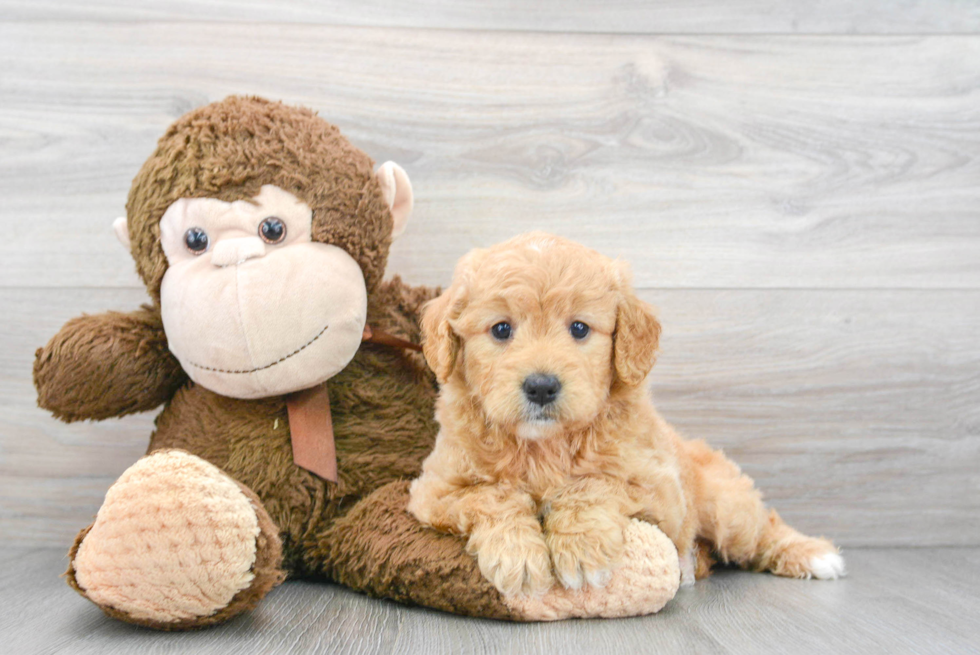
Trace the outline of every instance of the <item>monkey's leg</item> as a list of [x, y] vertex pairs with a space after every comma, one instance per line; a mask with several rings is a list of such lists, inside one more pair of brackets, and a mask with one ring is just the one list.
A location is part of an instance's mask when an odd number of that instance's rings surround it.
[[553, 620], [574, 617], [616, 617], [649, 614], [660, 610], [676, 593], [679, 582], [678, 557], [672, 543], [660, 530], [648, 524], [633, 520], [626, 533], [626, 557], [606, 587], [572, 591], [557, 585], [542, 596], [504, 596], [481, 574], [476, 559], [465, 551], [466, 538], [441, 532], [422, 526], [406, 509], [409, 498], [409, 481], [397, 481], [380, 488], [358, 502], [354, 508], [319, 535], [317, 546], [305, 554], [308, 571], [319, 571], [340, 583], [373, 596], [384, 597], [411, 604], [418, 604], [463, 615], [522, 621]]
[[407, 510], [409, 481], [399, 481], [385, 485], [359, 501], [348, 513], [320, 534], [315, 549], [305, 552], [306, 570], [321, 572], [333, 580], [373, 596], [385, 597], [409, 604], [418, 604], [458, 614], [504, 619], [517, 619], [503, 601], [497, 589], [481, 575], [475, 559], [464, 551], [465, 539], [423, 527]]
[[69, 554], [68, 583], [109, 615], [131, 623], [164, 630], [192, 629], [218, 623], [251, 608], [284, 577], [281, 570], [282, 550], [277, 528], [254, 493], [203, 459], [181, 450], [160, 450], [138, 460], [110, 488], [94, 523], [79, 533]]

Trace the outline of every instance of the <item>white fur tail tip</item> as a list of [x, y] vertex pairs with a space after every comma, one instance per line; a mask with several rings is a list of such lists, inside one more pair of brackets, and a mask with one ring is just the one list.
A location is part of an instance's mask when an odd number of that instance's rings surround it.
[[831, 580], [840, 578], [847, 575], [845, 562], [842, 556], [838, 552], [833, 552], [811, 558], [808, 565], [811, 574], [813, 578]]

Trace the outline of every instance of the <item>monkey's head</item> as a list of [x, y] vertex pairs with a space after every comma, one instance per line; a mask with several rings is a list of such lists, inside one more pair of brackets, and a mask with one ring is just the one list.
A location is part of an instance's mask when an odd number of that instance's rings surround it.
[[161, 313], [170, 348], [192, 380], [216, 392], [241, 399], [284, 394], [317, 385], [344, 368], [359, 348], [366, 319], [367, 298], [381, 282], [391, 241], [404, 229], [412, 206], [412, 188], [403, 170], [391, 161], [374, 171], [371, 159], [348, 142], [334, 126], [307, 110], [255, 98], [232, 97], [187, 113], [170, 127], [135, 179], [127, 203], [127, 217], [116, 220], [116, 233], [131, 250], [139, 273]]

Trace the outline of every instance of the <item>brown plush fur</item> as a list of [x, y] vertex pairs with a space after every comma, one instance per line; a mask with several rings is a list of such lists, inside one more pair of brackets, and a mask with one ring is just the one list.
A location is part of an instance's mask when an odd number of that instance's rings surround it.
[[358, 504], [346, 515], [332, 525], [321, 541], [335, 548], [325, 560], [332, 563], [331, 576], [336, 580], [351, 587], [404, 602], [416, 603], [454, 613], [487, 618], [518, 620], [524, 618], [512, 612], [502, 601], [499, 593], [475, 566], [473, 558], [464, 551], [458, 538], [433, 531], [420, 525], [405, 509], [408, 501], [408, 481], [403, 480], [388, 484]]
[[[181, 388], [158, 418], [148, 452], [163, 448], [180, 448], [201, 456], [256, 492], [282, 532], [286, 570], [295, 575], [318, 576], [330, 569], [324, 558], [331, 546], [321, 542], [321, 534], [334, 520], [353, 508], [357, 500], [387, 483], [416, 475], [423, 457], [431, 450], [435, 430], [433, 418], [434, 386], [420, 355], [365, 343], [345, 369], [328, 381], [338, 462], [338, 483], [331, 483], [293, 464], [285, 398], [242, 400], [223, 397], [191, 382]], [[417, 309], [428, 293], [407, 288], [396, 278], [380, 287], [369, 305], [369, 324], [418, 343], [418, 328], [407, 325], [411, 316], [406, 310]]]
[[159, 222], [169, 205], [179, 198], [213, 198], [229, 202], [254, 198], [264, 184], [271, 184], [291, 193], [314, 209], [312, 240], [342, 247], [360, 264], [370, 293], [382, 280], [391, 241], [392, 219], [373, 173], [373, 161], [344, 138], [337, 127], [320, 118], [309, 109], [292, 107], [258, 98], [233, 97], [189, 112], [171, 125], [134, 180], [127, 204], [129, 233], [138, 271], [155, 301], [168, 263], [160, 243]]
[[[657, 413], [643, 384], [654, 363], [661, 328], [649, 307], [635, 296], [624, 267], [582, 246], [541, 233], [533, 233], [469, 255], [459, 264], [452, 286], [426, 308], [423, 319], [425, 354], [443, 384], [437, 407], [441, 428], [435, 448], [413, 486], [409, 508], [424, 524], [469, 537], [468, 547], [478, 558], [481, 569], [503, 593], [542, 592], [557, 579], [571, 589], [586, 583], [602, 586], [623, 554], [623, 529], [633, 516], [658, 525], [683, 555], [690, 554], [698, 538], [726, 562], [794, 577], [838, 577], [844, 566], [830, 541], [803, 536], [765, 509], [753, 482], [720, 452], [699, 441], [685, 441]], [[562, 385], [555, 402], [542, 407], [530, 403], [522, 391], [523, 381], [531, 374], [555, 374]], [[579, 320], [592, 328], [584, 339], [574, 339], [568, 327]], [[502, 321], [512, 326], [510, 338], [496, 339], [490, 329]], [[708, 556], [699, 556], [693, 566], [703, 577], [710, 565]]]
[[[66, 422], [88, 419], [98, 420], [151, 410], [166, 402], [188, 378], [168, 349], [159, 312], [148, 306], [131, 313], [109, 312], [94, 316], [83, 316], [70, 320], [46, 347], [37, 351], [34, 367], [34, 379], [39, 394], [38, 403]], [[64, 366], [79, 352], [85, 352], [88, 367]]]
[[[387, 485], [416, 476], [433, 443], [436, 428], [433, 417], [436, 383], [420, 354], [364, 343], [348, 366], [328, 382], [339, 469], [339, 483], [330, 483], [293, 464], [286, 405], [283, 396], [251, 401], [222, 397], [189, 381], [167, 348], [158, 306], [160, 285], [167, 263], [159, 241], [159, 220], [169, 204], [182, 197], [210, 197], [230, 201], [253, 198], [263, 184], [274, 184], [292, 193], [313, 208], [313, 240], [343, 247], [360, 264], [367, 283], [369, 325], [418, 344], [420, 307], [436, 292], [407, 286], [397, 278], [382, 283], [393, 223], [368, 157], [348, 143], [336, 128], [308, 111], [258, 99], [235, 97], [195, 110], [173, 124], [134, 181], [127, 208], [132, 255], [155, 304], [128, 315], [112, 313], [73, 320], [36, 354], [35, 375], [39, 404], [64, 420], [100, 419], [163, 406], [147, 452], [165, 448], [181, 448], [216, 465], [243, 487], [275, 528], [281, 543], [282, 565], [255, 577], [257, 581], [229, 606], [209, 617], [164, 627], [188, 629], [217, 622], [253, 605], [281, 575], [330, 577], [367, 592], [482, 616], [509, 617], [509, 612], [463, 550], [461, 541], [408, 525], [412, 518], [396, 509], [406, 498]], [[269, 568], [261, 547], [256, 567]], [[104, 607], [111, 615], [131, 621], [124, 613]], [[353, 512], [356, 522], [340, 523]]]

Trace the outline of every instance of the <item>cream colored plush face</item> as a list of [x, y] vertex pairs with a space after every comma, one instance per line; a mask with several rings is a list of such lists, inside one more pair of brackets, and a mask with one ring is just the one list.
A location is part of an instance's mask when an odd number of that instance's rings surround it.
[[[359, 347], [366, 318], [367, 294], [361, 269], [344, 249], [311, 241], [311, 209], [288, 192], [267, 184], [253, 200], [229, 203], [210, 198], [180, 199], [169, 206], [160, 223], [161, 240], [169, 265], [161, 286], [162, 317], [170, 348], [192, 380], [220, 394], [237, 398], [255, 398], [279, 395], [307, 388], [325, 381], [347, 365]], [[261, 236], [260, 225], [271, 216], [285, 224], [285, 238], [273, 244]], [[197, 228], [207, 235], [207, 248], [195, 253], [186, 244], [187, 231]]]

